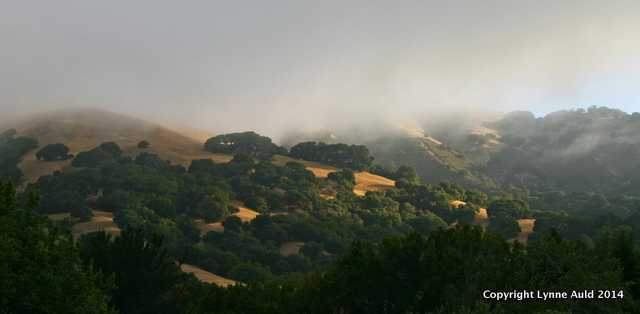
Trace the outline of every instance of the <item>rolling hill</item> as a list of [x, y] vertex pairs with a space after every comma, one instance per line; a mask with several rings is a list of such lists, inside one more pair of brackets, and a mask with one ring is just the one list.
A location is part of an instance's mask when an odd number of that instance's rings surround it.
[[[84, 109], [82, 110], [65, 110], [30, 116], [4, 125], [3, 129], [15, 128], [19, 135], [30, 136], [38, 139], [40, 147], [54, 143], [62, 143], [68, 146], [72, 155], [91, 149], [103, 142], [114, 141], [123, 149], [125, 155], [134, 156], [142, 151], [146, 151], [157, 154], [162, 158], [171, 162], [188, 166], [193, 159], [201, 159], [210, 158], [217, 162], [226, 162], [230, 160], [231, 156], [209, 153], [202, 150], [202, 144], [200, 140], [153, 123], [128, 116], [106, 111], [94, 109]], [[25, 155], [18, 167], [25, 173], [25, 182], [33, 182], [42, 175], [49, 174], [56, 170], [60, 170], [70, 165], [70, 160], [64, 161], [42, 162], [37, 160], [35, 155], [37, 149]], [[150, 142], [152, 146], [143, 150], [138, 148], [137, 144], [143, 140]]]
[[[413, 122], [403, 124], [378, 125], [365, 129], [349, 129], [291, 134], [285, 140], [286, 145], [292, 145], [298, 142], [309, 141], [323, 142], [328, 144], [341, 143], [364, 145], [368, 148], [376, 163], [392, 169], [403, 165], [413, 167], [424, 182], [452, 181], [466, 186], [470, 186], [487, 191], [499, 188], [495, 181], [484, 173], [478, 160], [484, 160], [488, 159], [486, 151], [493, 151], [500, 144], [496, 141], [482, 149], [475, 149], [470, 152], [464, 149], [469, 146], [454, 146], [449, 143], [449, 133], [427, 131]], [[473, 131], [481, 134], [494, 132], [488, 128], [484, 128]], [[458, 130], [454, 124], [453, 129]], [[468, 132], [472, 132], [471, 128]]]
[[[71, 154], [89, 150], [106, 141], [116, 142], [123, 150], [125, 155], [133, 157], [143, 151], [157, 154], [163, 159], [188, 167], [193, 159], [211, 159], [218, 163], [225, 163], [234, 158], [230, 155], [210, 153], [202, 149], [202, 145], [208, 134], [203, 131], [191, 129], [177, 131], [146, 121], [129, 116], [97, 109], [84, 109], [80, 110], [65, 110], [30, 116], [4, 125], [3, 129], [14, 128], [22, 135], [37, 138], [39, 142], [39, 148], [29, 152], [18, 165], [25, 175], [25, 183], [35, 182], [39, 177], [70, 166], [71, 160], [46, 162], [37, 160], [36, 155], [38, 149], [48, 144], [62, 143], [68, 146]], [[368, 191], [374, 191], [395, 186], [395, 181], [367, 172], [357, 172], [354, 193], [361, 196]], [[337, 168], [313, 162], [277, 155], [272, 161], [277, 165], [283, 165], [289, 162], [298, 162], [303, 164], [319, 178], [326, 178], [328, 174], [337, 170]], [[150, 142], [150, 148], [138, 149], [137, 144], [143, 140]]]

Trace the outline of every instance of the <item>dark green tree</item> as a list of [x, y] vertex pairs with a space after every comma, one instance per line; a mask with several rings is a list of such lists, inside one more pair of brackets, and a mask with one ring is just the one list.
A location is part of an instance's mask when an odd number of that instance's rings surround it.
[[93, 233], [83, 237], [81, 241], [81, 256], [84, 262], [108, 276], [112, 276], [116, 286], [111, 303], [120, 313], [169, 313], [178, 312], [175, 308], [175, 290], [182, 279], [182, 274], [163, 246], [163, 241], [161, 237], [146, 233], [139, 229], [125, 229], [119, 237], [113, 238], [104, 233]]
[[37, 152], [36, 156], [38, 160], [51, 161], [66, 160], [72, 158], [73, 156], [69, 154], [69, 149], [66, 145], [59, 143], [54, 144], [49, 144]]
[[520, 232], [520, 228], [518, 223], [516, 219], [512, 218], [511, 216], [503, 215], [498, 215], [500, 216], [495, 216], [491, 218], [488, 228], [491, 231], [501, 235], [506, 238], [513, 238], [517, 236]]
[[270, 138], [258, 134], [254, 132], [244, 132], [240, 133], [234, 133], [215, 136], [207, 140], [204, 146], [205, 150], [214, 153], [232, 154], [233, 155], [241, 153], [254, 157], [268, 157], [274, 154], [281, 154], [286, 153], [286, 150], [274, 144]]
[[7, 189], [7, 184], [0, 184], [4, 187], [0, 193], [0, 208], [6, 209], [0, 213], [0, 229], [3, 233], [0, 237], [0, 313], [114, 313], [108, 305], [109, 299], [107, 294], [112, 287], [109, 282], [82, 265], [79, 258], [78, 251], [70, 234], [54, 226], [44, 217], [37, 216], [30, 211], [17, 208], [13, 200], [15, 191]]
[[290, 155], [295, 158], [312, 161], [322, 162], [331, 165], [343, 168], [347, 168], [358, 171], [365, 170], [369, 168], [373, 163], [374, 158], [371, 156], [367, 147], [362, 145], [330, 144], [311, 142], [303, 142], [292, 147], [290, 151]]
[[146, 149], [150, 147], [150, 143], [148, 141], [144, 140], [140, 141], [137, 145], [137, 147], [140, 149]]
[[531, 215], [531, 211], [527, 203], [523, 201], [519, 200], [505, 199], [499, 199], [491, 202], [487, 208], [487, 212], [490, 218], [501, 216], [507, 216], [516, 219], [527, 218]]
[[119, 145], [114, 142], [105, 142], [100, 144], [98, 148], [109, 154], [115, 159], [119, 158], [122, 154], [123, 152]]

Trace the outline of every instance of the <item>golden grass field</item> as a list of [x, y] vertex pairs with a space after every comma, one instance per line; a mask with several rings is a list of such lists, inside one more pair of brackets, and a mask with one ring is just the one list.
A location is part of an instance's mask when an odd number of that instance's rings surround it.
[[[238, 212], [234, 213], [233, 215], [241, 219], [242, 222], [247, 223], [251, 221], [261, 214], [254, 210], [247, 208], [243, 203], [235, 200], [232, 204], [238, 208]], [[203, 236], [209, 232], [224, 232], [224, 227], [222, 222], [206, 223], [201, 219], [194, 220], [200, 231], [201, 236]]]
[[62, 221], [65, 219], [72, 219], [70, 213], [58, 213], [56, 214], [51, 214], [47, 215], [48, 218], [53, 221]]
[[[378, 191], [390, 188], [395, 187], [395, 181], [369, 172], [355, 172], [356, 185], [354, 188], [354, 193], [359, 196], [364, 196], [369, 191]], [[275, 155], [272, 161], [275, 165], [283, 166], [289, 162], [295, 162], [303, 164], [309, 171], [313, 172], [316, 177], [321, 178], [327, 178], [329, 174], [339, 170], [335, 167], [324, 165], [320, 163], [296, 159], [287, 156]], [[325, 199], [331, 199], [331, 196], [325, 196]]]
[[462, 206], [466, 205], [466, 202], [459, 200], [454, 200], [449, 202], [450, 205], [456, 208], [460, 208]]
[[[36, 181], [40, 176], [52, 173], [69, 166], [72, 161], [62, 161], [48, 162], [38, 161], [35, 156], [37, 150], [45, 145], [55, 143], [62, 143], [68, 146], [71, 154], [89, 150], [106, 141], [115, 141], [123, 150], [125, 155], [134, 157], [139, 153], [145, 151], [157, 154], [162, 158], [188, 167], [193, 159], [212, 159], [217, 162], [227, 162], [231, 160], [231, 156], [220, 154], [214, 154], [204, 151], [203, 142], [200, 138], [196, 139], [157, 125], [130, 117], [108, 112], [89, 110], [82, 111], [60, 112], [37, 116], [20, 124], [16, 128], [20, 135], [32, 136], [38, 138], [40, 147], [28, 153], [18, 166], [25, 174], [25, 179], [27, 183]], [[137, 145], [141, 140], [146, 140], [152, 144], [148, 149], [138, 149]]]
[[[516, 240], [521, 243], [526, 244], [530, 235], [535, 231], [533, 231], [536, 219], [520, 219], [517, 220], [520, 230], [520, 232], [516, 238], [511, 240]], [[474, 223], [486, 228], [490, 222], [487, 212], [486, 208], [480, 208], [476, 213], [474, 219]], [[454, 203], [461, 205], [465, 205], [459, 203], [465, 203], [460, 201], [452, 201], [451, 204], [455, 206]]]
[[217, 232], [219, 233], [224, 232], [224, 227], [222, 223], [222, 222], [209, 223], [205, 223], [202, 219], [196, 219], [195, 222], [197, 226], [200, 231], [200, 235], [203, 236], [207, 233], [210, 232]]
[[298, 254], [301, 249], [305, 244], [304, 242], [285, 242], [280, 246], [279, 251], [282, 256], [289, 256]]
[[290, 162], [294, 162], [303, 164], [306, 168], [308, 170], [314, 173], [315, 176], [319, 178], [327, 178], [329, 174], [338, 170], [337, 168], [319, 163], [315, 162], [296, 159], [286, 156], [279, 155], [275, 155], [272, 160], [272, 163], [279, 166], [283, 166]]
[[382, 190], [395, 187], [395, 181], [384, 177], [367, 172], [355, 172], [356, 185], [354, 188], [354, 192], [356, 195], [363, 196], [369, 191], [382, 191]]
[[476, 211], [475, 219], [480, 221], [483, 220], [489, 220], [487, 210], [486, 208], [479, 208], [477, 212]]
[[[113, 213], [104, 211], [92, 210], [93, 215], [89, 221], [75, 223], [71, 229], [72, 234], [77, 238], [84, 234], [93, 232], [104, 231], [114, 236], [120, 234], [121, 230], [113, 221]], [[61, 221], [69, 218], [73, 222], [79, 219], [74, 218], [68, 213], [60, 213], [47, 215], [48, 218], [53, 221]]]
[[238, 208], [238, 212], [237, 212], [232, 215], [236, 216], [242, 220], [242, 222], [249, 222], [257, 217], [260, 213], [246, 207], [243, 203], [238, 201], [234, 201], [232, 204]]
[[[25, 183], [35, 182], [39, 177], [70, 166], [71, 160], [50, 162], [38, 161], [35, 155], [38, 150], [48, 144], [62, 143], [68, 146], [72, 155], [89, 150], [106, 141], [115, 141], [123, 150], [125, 155], [133, 157], [142, 152], [154, 153], [167, 160], [188, 167], [193, 159], [211, 159], [219, 163], [229, 162], [233, 157], [229, 155], [209, 153], [203, 149], [203, 143], [210, 134], [204, 131], [188, 129], [183, 134], [145, 121], [114, 113], [97, 110], [80, 110], [78, 111], [63, 111], [35, 116], [18, 124], [16, 128], [20, 135], [32, 136], [38, 138], [40, 147], [28, 153], [18, 165], [25, 175]], [[395, 186], [395, 181], [366, 172], [359, 172], [355, 174], [356, 179], [355, 194], [362, 196], [368, 191], [377, 191]], [[272, 163], [283, 166], [288, 162], [299, 162], [320, 178], [326, 178], [330, 173], [338, 170], [337, 168], [310, 161], [299, 160], [284, 156], [276, 155]], [[244, 221], [252, 219], [255, 214], [242, 208], [238, 216]], [[139, 149], [136, 144], [145, 139], [152, 145], [146, 149]]]
[[208, 283], [217, 285], [223, 287], [231, 286], [236, 284], [236, 281], [219, 276], [210, 272], [204, 270], [196, 266], [187, 264], [181, 264], [180, 267], [183, 272], [192, 274], [199, 280]]
[[115, 223], [113, 220], [113, 213], [104, 211], [92, 210], [93, 216], [90, 221], [77, 223], [73, 225], [71, 230], [74, 237], [78, 237], [84, 234], [94, 232], [103, 231], [112, 235], [116, 236], [120, 234], [121, 230]]
[[517, 238], [518, 241], [522, 243], [527, 243], [529, 235], [532, 233], [535, 225], [535, 219], [521, 219], [517, 221], [520, 228], [520, 232]]

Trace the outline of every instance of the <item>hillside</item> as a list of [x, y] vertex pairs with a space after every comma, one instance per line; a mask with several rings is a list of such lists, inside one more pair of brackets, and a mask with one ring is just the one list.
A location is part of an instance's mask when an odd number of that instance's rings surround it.
[[[226, 134], [209, 138], [204, 146], [202, 141], [150, 123], [114, 114], [85, 111], [52, 114], [17, 124], [18, 134], [41, 138], [41, 144], [61, 142], [70, 146], [73, 153], [89, 149], [106, 154], [107, 159], [96, 158], [78, 166], [79, 154], [72, 168], [68, 162], [36, 161], [33, 150], [20, 164], [32, 182], [35, 176], [60, 169], [61, 173], [41, 177], [36, 183], [25, 186], [17, 198], [37, 213], [48, 216], [57, 225], [70, 231], [84, 257], [111, 264], [111, 256], [124, 273], [130, 271], [135, 251], [153, 248], [165, 261], [166, 267], [191, 274], [211, 290], [234, 285], [229, 291], [252, 287], [254, 283], [285, 280], [310, 273], [328, 271], [359, 250], [353, 243], [361, 243], [364, 252], [387, 245], [385, 238], [411, 235], [405, 240], [426, 250], [434, 249], [428, 242], [442, 241], [442, 249], [462, 245], [458, 257], [444, 263], [439, 252], [433, 262], [446, 268], [467, 260], [467, 254], [481, 248], [499, 248], [504, 251], [499, 260], [511, 256], [520, 261], [530, 252], [537, 252], [550, 234], [595, 244], [606, 230], [640, 230], [631, 226], [640, 220], [636, 210], [618, 218], [605, 210], [624, 203], [630, 209], [637, 205], [634, 198], [586, 193], [579, 195], [558, 193], [548, 197], [497, 186], [487, 174], [497, 157], [515, 147], [503, 125], [473, 129], [470, 134], [489, 139], [456, 149], [443, 139], [412, 128], [404, 134], [394, 133], [368, 142], [378, 159], [374, 161], [366, 145], [299, 143], [288, 151], [271, 142], [270, 138], [251, 132]], [[486, 163], [466, 156], [478, 148], [485, 149], [490, 157]], [[2, 139], [7, 150], [21, 142], [12, 131]], [[114, 145], [95, 146], [104, 141], [116, 141], [130, 158], [121, 158]], [[137, 143], [143, 139], [152, 143], [149, 149], [137, 149]], [[527, 245], [527, 250], [510, 250], [516, 241]], [[577, 214], [562, 209], [568, 206], [584, 211]], [[95, 231], [105, 231], [117, 237], [112, 240]], [[134, 266], [145, 270], [149, 262], [140, 262]], [[96, 114], [108, 117], [113, 123], [96, 118]], [[32, 203], [33, 192], [40, 196], [39, 202]], [[537, 160], [520, 158], [514, 162], [533, 162]], [[227, 154], [213, 154], [216, 149], [227, 150]], [[490, 196], [482, 190], [498, 190]], [[559, 244], [552, 235], [549, 242]], [[396, 247], [384, 254], [398, 252]], [[175, 163], [189, 166], [188, 171]], [[391, 281], [405, 280], [403, 275]], [[137, 154], [144, 151], [156, 154]]]
[[[121, 147], [126, 155], [134, 156], [142, 151], [146, 151], [157, 154], [163, 159], [186, 166], [194, 159], [210, 158], [218, 162], [226, 162], [232, 158], [228, 156], [208, 153], [202, 150], [202, 144], [199, 140], [158, 125], [142, 120], [111, 112], [93, 109], [59, 111], [31, 116], [15, 122], [7, 124], [5, 128], [15, 128], [19, 135], [30, 136], [38, 139], [40, 147], [54, 143], [62, 143], [68, 146], [71, 154], [76, 154], [93, 148], [105, 141], [114, 141]], [[70, 160], [65, 161], [41, 162], [36, 159], [37, 148], [26, 155], [18, 167], [24, 172], [26, 182], [33, 182], [43, 175], [51, 173], [56, 170], [60, 170], [70, 165]], [[141, 150], [136, 145], [143, 140], [150, 142], [151, 146], [147, 149]]]
[[[289, 146], [302, 141], [313, 141], [329, 143], [344, 143], [364, 145], [368, 148], [376, 163], [392, 169], [403, 165], [413, 167], [424, 182], [450, 181], [488, 191], [496, 190], [498, 187], [495, 181], [484, 173], [476, 160], [481, 159], [487, 159], [486, 154], [479, 149], [474, 149], [472, 154], [465, 149], [466, 145], [462, 146], [450, 145], [448, 133], [439, 132], [429, 133], [414, 122], [408, 122], [404, 124], [391, 124], [362, 129], [345, 129], [329, 131], [290, 134], [285, 141]], [[457, 125], [450, 125], [451, 132], [459, 132]], [[478, 132], [489, 132], [489, 128], [476, 130]], [[491, 147], [498, 145], [497, 140]]]
[[640, 186], [640, 177], [638, 173], [640, 166], [640, 117], [637, 113], [628, 114], [619, 110], [602, 107], [592, 107], [587, 110], [575, 110], [559, 111], [537, 118], [531, 112], [513, 112], [491, 125], [500, 134], [503, 148], [495, 152], [487, 163], [487, 173], [503, 183], [524, 186], [531, 190], [544, 191], [555, 190], [601, 192], [633, 192]]
[[[155, 153], [163, 159], [188, 167], [193, 159], [211, 159], [219, 163], [225, 163], [231, 160], [232, 156], [207, 152], [202, 149], [202, 144], [209, 135], [204, 131], [192, 129], [183, 129], [176, 131], [136, 118], [111, 112], [94, 109], [85, 109], [81, 110], [69, 110], [31, 116], [15, 122], [7, 124], [5, 128], [15, 128], [20, 135], [38, 138], [39, 147], [55, 143], [62, 143], [68, 146], [71, 154], [89, 150], [106, 141], [115, 141], [123, 150], [125, 155], [134, 157], [141, 152]], [[71, 160], [46, 162], [38, 161], [35, 155], [39, 148], [26, 154], [18, 166], [24, 173], [26, 183], [34, 183], [39, 177], [70, 166]], [[363, 195], [368, 191], [373, 191], [395, 186], [395, 181], [366, 172], [358, 172], [356, 176], [356, 186], [353, 191], [358, 195]], [[274, 157], [273, 163], [283, 165], [289, 162], [298, 162], [303, 164], [319, 178], [325, 178], [337, 168], [314, 162], [300, 160], [278, 155]], [[136, 145], [143, 140], [150, 142], [150, 148], [140, 150]]]
[[[354, 193], [359, 196], [364, 196], [367, 191], [378, 191], [393, 187], [395, 186], [395, 181], [366, 171], [355, 172], [356, 184], [354, 188]], [[277, 165], [283, 166], [288, 162], [297, 162], [302, 164], [318, 178], [326, 178], [329, 174], [338, 170], [336, 167], [328, 166], [320, 163], [296, 159], [280, 155], [275, 155], [272, 162]]]

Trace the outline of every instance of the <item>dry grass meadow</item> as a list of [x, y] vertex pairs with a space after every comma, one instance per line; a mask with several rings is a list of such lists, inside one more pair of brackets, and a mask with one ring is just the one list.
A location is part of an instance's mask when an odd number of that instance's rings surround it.
[[103, 231], [112, 235], [116, 236], [120, 234], [121, 230], [115, 223], [113, 220], [113, 213], [104, 211], [92, 210], [93, 216], [88, 222], [80, 222], [73, 225], [71, 230], [74, 237], [78, 237], [84, 234], [95, 232]]
[[[16, 127], [20, 135], [32, 136], [38, 138], [40, 147], [55, 143], [62, 143], [68, 146], [72, 155], [89, 150], [106, 141], [115, 141], [123, 150], [125, 155], [134, 157], [139, 153], [144, 151], [157, 154], [162, 158], [188, 167], [193, 159], [212, 159], [217, 162], [228, 162], [233, 158], [227, 155], [210, 153], [203, 150], [203, 141], [199, 138], [192, 138], [166, 128], [151, 123], [126, 116], [108, 112], [88, 110], [74, 112], [58, 112], [36, 116], [29, 120], [21, 122]], [[24, 173], [26, 183], [35, 182], [39, 177], [70, 166], [71, 161], [62, 161], [48, 162], [38, 161], [35, 156], [38, 149], [28, 153], [19, 166]], [[140, 149], [136, 146], [141, 140], [146, 140], [152, 144], [148, 149]]]
[[285, 242], [280, 246], [279, 251], [282, 256], [288, 256], [295, 255], [299, 253], [301, 249], [305, 244], [304, 242]]
[[236, 281], [219, 276], [210, 272], [204, 270], [196, 266], [187, 264], [181, 264], [180, 267], [183, 272], [192, 274], [199, 280], [208, 283], [217, 285], [223, 287], [231, 286], [236, 284]]

